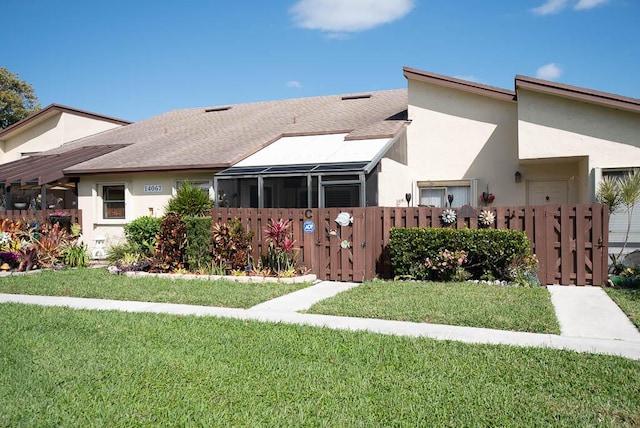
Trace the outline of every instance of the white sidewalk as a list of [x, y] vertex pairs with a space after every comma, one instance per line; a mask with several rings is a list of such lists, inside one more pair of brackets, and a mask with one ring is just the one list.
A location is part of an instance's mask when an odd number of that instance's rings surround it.
[[616, 304], [611, 300], [603, 289], [598, 287], [552, 286], [547, 286], [561, 328], [561, 336], [622, 340], [640, 341], [640, 332]]
[[620, 311], [602, 289], [587, 287], [549, 287], [561, 326], [562, 335], [541, 334], [456, 326], [310, 314], [301, 314], [295, 311], [307, 309], [312, 303], [334, 295], [358, 284], [328, 282], [324, 281], [305, 289], [247, 309], [222, 308], [190, 305], [93, 299], [66, 297], [58, 297], [0, 294], [0, 303], [9, 302], [68, 307], [76, 309], [111, 310], [220, 317], [270, 322], [297, 324], [346, 330], [360, 330], [386, 334], [458, 341], [469, 343], [498, 344], [529, 347], [542, 347], [614, 355], [640, 360], [640, 333]]

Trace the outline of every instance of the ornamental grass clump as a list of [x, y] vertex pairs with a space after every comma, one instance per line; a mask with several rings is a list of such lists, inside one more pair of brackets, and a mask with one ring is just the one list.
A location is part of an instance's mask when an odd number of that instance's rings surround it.
[[434, 257], [425, 259], [425, 263], [430, 279], [445, 281], [462, 281], [467, 280], [471, 275], [462, 266], [467, 263], [467, 253], [462, 250], [451, 251], [446, 248]]

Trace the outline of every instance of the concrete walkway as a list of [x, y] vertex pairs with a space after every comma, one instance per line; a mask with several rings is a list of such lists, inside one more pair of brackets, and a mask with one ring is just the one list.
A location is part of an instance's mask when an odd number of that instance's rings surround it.
[[611, 300], [603, 289], [599, 287], [547, 286], [561, 329], [561, 335], [569, 337], [590, 338], [635, 341], [640, 341], [640, 332], [619, 307]]
[[63, 306], [78, 309], [109, 310], [223, 317], [268, 322], [288, 323], [347, 330], [359, 330], [385, 334], [430, 338], [440, 340], [451, 340], [469, 343], [498, 344], [531, 347], [543, 347], [593, 353], [617, 355], [640, 361], [640, 334], [621, 311], [601, 289], [593, 287], [549, 287], [561, 328], [561, 335], [528, 333], [467, 327], [310, 314], [301, 314], [295, 311], [307, 309], [314, 303], [358, 285], [353, 283], [321, 282], [310, 287], [246, 309], [223, 308], [187, 305], [77, 298], [0, 294], [0, 303], [10, 302], [51, 306]]

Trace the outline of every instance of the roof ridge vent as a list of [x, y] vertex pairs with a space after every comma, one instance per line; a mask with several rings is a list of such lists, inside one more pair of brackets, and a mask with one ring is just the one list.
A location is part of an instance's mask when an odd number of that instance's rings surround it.
[[367, 93], [364, 94], [360, 94], [348, 95], [342, 96], [341, 100], [349, 100], [364, 99], [371, 98], [373, 94]]
[[216, 107], [204, 109], [206, 113], [224, 111], [229, 110], [233, 107], [229, 106], [224, 106], [220, 107]]

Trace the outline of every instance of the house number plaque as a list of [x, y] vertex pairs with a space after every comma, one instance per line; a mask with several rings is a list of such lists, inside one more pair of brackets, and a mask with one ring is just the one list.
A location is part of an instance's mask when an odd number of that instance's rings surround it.
[[162, 192], [163, 188], [163, 186], [159, 184], [146, 184], [148, 185], [144, 185], [143, 191], [146, 193], [158, 193]]

